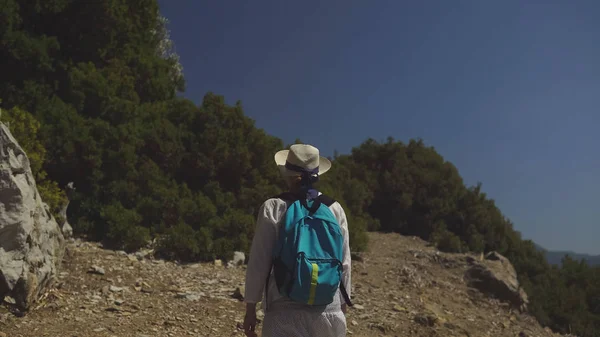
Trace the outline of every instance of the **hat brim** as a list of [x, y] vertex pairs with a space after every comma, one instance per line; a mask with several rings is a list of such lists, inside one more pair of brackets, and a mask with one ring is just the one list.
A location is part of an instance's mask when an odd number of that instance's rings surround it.
[[[280, 171], [283, 176], [295, 176], [300, 174], [294, 171], [288, 170], [285, 166], [289, 151], [290, 150], [281, 150], [275, 154], [275, 161]], [[318, 175], [322, 175], [328, 171], [329, 171], [332, 166], [331, 161], [325, 157], [319, 155], [319, 170]]]

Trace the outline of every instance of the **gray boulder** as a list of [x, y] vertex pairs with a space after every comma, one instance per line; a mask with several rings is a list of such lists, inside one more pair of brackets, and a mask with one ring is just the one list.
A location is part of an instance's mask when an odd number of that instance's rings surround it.
[[505, 302], [509, 303], [514, 307], [526, 312], [528, 303], [528, 296], [520, 286], [515, 269], [507, 258], [496, 252], [490, 252], [481, 262], [474, 259], [470, 259], [471, 266], [467, 271], [465, 276], [468, 281], [469, 285], [477, 289], [486, 294]]
[[47, 205], [42, 201], [32, 174], [28, 157], [4, 124], [0, 123], [0, 301], [7, 296], [12, 297], [21, 309], [28, 309], [55, 280], [65, 250], [65, 241], [60, 228], [51, 214]]

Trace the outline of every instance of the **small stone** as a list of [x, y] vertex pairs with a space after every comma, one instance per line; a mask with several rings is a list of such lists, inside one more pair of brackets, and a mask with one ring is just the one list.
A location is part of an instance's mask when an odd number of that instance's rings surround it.
[[241, 301], [243, 301], [244, 297], [244, 291], [243, 287], [237, 287], [232, 295], [232, 297]]
[[222, 267], [223, 263], [221, 262], [223, 261], [218, 259], [214, 261], [214, 265], [217, 267]]
[[147, 251], [143, 250], [145, 251], [139, 251], [135, 253], [135, 255], [137, 259], [142, 260], [147, 257], [150, 253], [151, 252]]
[[200, 299], [201, 295], [198, 293], [177, 293], [176, 296], [176, 298], [185, 299], [192, 301], [196, 301]]
[[101, 292], [104, 296], [108, 296], [110, 294], [110, 290], [108, 285], [107, 285], [102, 288]]
[[143, 285], [140, 290], [142, 291], [140, 292], [147, 293], [153, 293], [153, 289], [150, 287], [146, 285]]
[[415, 321], [416, 322], [422, 325], [427, 326], [434, 326], [438, 319], [436, 316], [428, 314], [417, 314], [414, 319]]
[[387, 329], [388, 330], [386, 326], [380, 323], [373, 323], [372, 322], [371, 327], [379, 330], [383, 333], [386, 333]]
[[354, 304], [353, 307], [358, 310], [363, 310], [365, 309], [363, 305], [358, 304]]
[[105, 271], [104, 268], [94, 265], [92, 265], [88, 271], [88, 273], [91, 273], [101, 275], [105, 275]]
[[110, 291], [113, 292], [119, 292], [123, 291], [123, 288], [122, 287], [118, 287], [113, 285], [112, 284], [109, 288]]
[[405, 312], [407, 311], [406, 308], [403, 307], [398, 305], [394, 305], [393, 308], [394, 311], [399, 312]]

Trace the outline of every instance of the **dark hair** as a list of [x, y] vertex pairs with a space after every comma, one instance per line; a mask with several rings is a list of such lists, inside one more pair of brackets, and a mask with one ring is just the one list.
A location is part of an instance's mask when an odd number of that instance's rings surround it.
[[311, 199], [315, 198], [318, 194], [317, 190], [314, 189], [314, 184], [318, 182], [319, 178], [318, 174], [304, 172], [297, 176], [288, 177], [291, 191], [299, 196], [297, 197]]
[[300, 187], [303, 189], [310, 189], [314, 186], [312, 185], [316, 183], [320, 180], [318, 174], [311, 173], [307, 172], [303, 172], [300, 177]]

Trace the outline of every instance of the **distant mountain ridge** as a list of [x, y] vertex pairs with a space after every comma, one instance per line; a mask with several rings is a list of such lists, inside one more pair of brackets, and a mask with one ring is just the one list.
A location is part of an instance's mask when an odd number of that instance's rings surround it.
[[548, 250], [541, 246], [537, 244], [535, 244], [538, 249], [544, 253], [548, 263], [556, 265], [560, 265], [563, 258], [568, 255], [575, 260], [585, 259], [589, 265], [600, 265], [600, 255], [594, 255], [578, 253], [571, 251], [554, 251]]

